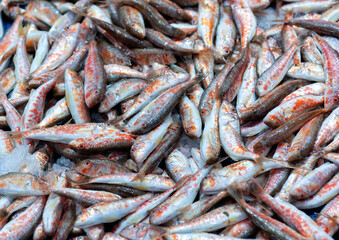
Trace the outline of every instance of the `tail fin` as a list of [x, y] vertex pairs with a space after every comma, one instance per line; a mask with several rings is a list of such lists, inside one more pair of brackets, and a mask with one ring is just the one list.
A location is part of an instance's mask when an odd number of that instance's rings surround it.
[[245, 200], [244, 199], [243, 194], [240, 190], [240, 188], [238, 182], [235, 182], [233, 183], [227, 187], [227, 191], [241, 207], [246, 208], [244, 205], [244, 203], [246, 204]]
[[266, 194], [262, 186], [253, 178], [252, 179], [253, 183], [252, 188], [253, 186], [252, 194], [260, 199], [261, 199], [262, 196]]
[[285, 167], [286, 168], [296, 169], [300, 169], [300, 167], [291, 165], [287, 162], [282, 160], [271, 158], [269, 158], [261, 156], [257, 160], [261, 162], [261, 166], [262, 166], [262, 162], [268, 162], [273, 161], [277, 163], [281, 164], [281, 168]]

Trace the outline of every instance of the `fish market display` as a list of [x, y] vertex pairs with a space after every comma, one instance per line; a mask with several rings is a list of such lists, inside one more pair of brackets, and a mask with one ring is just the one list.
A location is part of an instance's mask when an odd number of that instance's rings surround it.
[[0, 4], [0, 240], [44, 239], [65, 240], [121, 240], [126, 239], [163, 240], [245, 239], [314, 240], [339, 239], [339, 0], [117, 0], [31, 1], [3, 0]]

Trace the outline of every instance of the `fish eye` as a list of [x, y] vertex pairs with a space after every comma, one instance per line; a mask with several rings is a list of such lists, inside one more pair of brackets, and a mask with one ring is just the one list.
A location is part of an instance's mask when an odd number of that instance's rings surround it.
[[94, 93], [94, 94], [98, 95], [99, 94], [99, 90], [95, 90]]
[[203, 108], [200, 112], [201, 116], [204, 116], [205, 114], [206, 113], [204, 109]]
[[47, 160], [50, 158], [48, 156], [44, 156], [44, 159]]
[[286, 147], [289, 148], [290, 148], [290, 144], [287, 144]]
[[124, 111], [126, 110], [126, 106], [122, 106], [121, 110], [122, 108], [122, 111]]
[[236, 110], [233, 106], [231, 109], [232, 112], [236, 112]]
[[276, 120], [275, 123], [276, 126], [279, 126], [280, 125], [280, 121], [278, 120]]
[[46, 80], [41, 80], [41, 83], [46, 83]]
[[131, 23], [131, 26], [134, 27], [136, 25], [133, 23]]
[[255, 108], [251, 108], [251, 112], [255, 112]]
[[300, 146], [298, 149], [297, 147], [297, 151], [300, 152], [301, 150]]
[[226, 54], [230, 52], [228, 51], [227, 49], [225, 52]]
[[28, 87], [24, 90], [28, 93], [30, 92], [30, 88]]
[[260, 86], [261, 84], [262, 86], [262, 82], [260, 81], [256, 84]]
[[181, 14], [182, 13], [181, 9], [179, 9], [177, 10], [178, 14]]
[[295, 63], [294, 66], [297, 67], [299, 66], [299, 63]]
[[82, 143], [78, 145], [78, 148], [82, 149], [85, 148], [85, 145]]
[[333, 103], [337, 103], [339, 101], [338, 97], [336, 97], [333, 99]]
[[146, 123], [142, 123], [141, 126], [142, 127], [144, 128], [148, 125]]
[[134, 146], [132, 149], [131, 147], [131, 152], [134, 152], [135, 150]]
[[222, 96], [222, 98], [226, 98], [226, 93], [223, 93]]
[[126, 129], [124, 128], [120, 130], [122, 131], [120, 132], [126, 132]]
[[165, 52], [164, 57], [168, 57], [169, 55], [170, 54], [166, 53]]
[[88, 162], [85, 162], [85, 165], [88, 166], [90, 165], [90, 162], [86, 161]]
[[120, 64], [123, 64], [125, 62], [121, 59], [119, 60]]
[[102, 226], [99, 226], [98, 229], [101, 230], [102, 228]]
[[108, 126], [111, 126], [111, 124], [109, 123], [105, 124]]
[[187, 135], [190, 131], [188, 129], [184, 132], [186, 132]]

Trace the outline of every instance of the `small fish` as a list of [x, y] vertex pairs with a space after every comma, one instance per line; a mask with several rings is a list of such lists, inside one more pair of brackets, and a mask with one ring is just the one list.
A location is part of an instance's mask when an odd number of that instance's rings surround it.
[[86, 60], [85, 67], [84, 88], [85, 98], [85, 102], [88, 108], [91, 108], [97, 104], [101, 101], [104, 95], [106, 87], [106, 74], [103, 63], [98, 51], [97, 45], [95, 40], [92, 40], [89, 45], [90, 45], [87, 59]]
[[11, 173], [5, 174], [0, 176], [0, 181], [2, 185], [0, 191], [3, 195], [4, 193], [8, 196], [13, 196], [42, 195], [48, 195], [51, 191], [51, 187], [46, 182], [39, 178], [29, 173], [22, 173], [19, 172], [15, 173]]
[[106, 91], [102, 100], [99, 107], [99, 112], [106, 112], [110, 110], [110, 109], [114, 107], [122, 101], [127, 99], [133, 97], [141, 92], [148, 84], [149, 83], [145, 81], [140, 79], [123, 79], [107, 87]]
[[306, 156], [310, 153], [314, 146], [314, 144], [316, 140], [317, 134], [320, 128], [321, 124], [323, 120], [323, 115], [321, 114], [311, 120], [307, 123], [300, 129], [298, 133], [292, 141], [291, 146], [288, 151], [287, 157], [288, 161], [294, 161], [299, 160]]
[[80, 76], [73, 70], [69, 68], [65, 70], [65, 88], [66, 102], [69, 109], [71, 115], [75, 123], [78, 124], [86, 123], [90, 122], [90, 118], [88, 109], [86, 105], [84, 94], [84, 87], [83, 82]]
[[95, 204], [79, 213], [76, 217], [74, 224], [75, 227], [88, 227], [103, 223], [113, 222], [120, 219], [125, 216], [129, 213], [137, 209], [137, 207], [154, 196], [153, 194], [147, 194], [132, 198], [128, 198], [116, 201], [111, 202], [107, 202]]
[[200, 37], [201, 37], [205, 44], [207, 46], [211, 48], [215, 45], [213, 45], [213, 40], [215, 33], [219, 16], [219, 5], [218, 1], [214, 0], [202, 0], [204, 1], [199, 1], [199, 7], [198, 28], [198, 33]]
[[145, 27], [144, 20], [141, 13], [136, 9], [130, 6], [121, 6], [119, 9], [119, 14], [121, 17], [122, 24], [126, 30], [132, 34], [133, 35], [141, 39], [143, 39], [146, 35], [146, 31]]
[[271, 146], [290, 136], [293, 132], [301, 127], [306, 122], [318, 115], [324, 112], [326, 110], [321, 109], [319, 110], [314, 110], [309, 112], [303, 113], [288, 120], [287, 122], [275, 129], [266, 133], [264, 138], [258, 142], [254, 145], [254, 149], [258, 149], [263, 147], [266, 146]]
[[241, 49], [249, 48], [248, 47], [248, 46], [250, 42], [253, 38], [255, 34], [257, 25], [257, 20], [250, 7], [248, 2], [243, 0], [238, 0], [240, 1], [231, 1], [231, 7], [234, 20], [238, 30], [240, 32], [241, 44]]
[[323, 61], [325, 73], [325, 85], [326, 83], [325, 91], [324, 96], [325, 94], [325, 109], [331, 109], [339, 105], [339, 95], [338, 91], [339, 79], [338, 73], [339, 65], [339, 53], [334, 50], [327, 42], [317, 35], [313, 35], [319, 45], [322, 51], [323, 55]]
[[0, 239], [23, 239], [29, 237], [31, 233], [38, 224], [43, 211], [46, 200], [46, 196], [40, 196], [32, 205], [22, 212], [15, 218], [9, 221], [0, 231]]
[[74, 50], [76, 46], [80, 30], [80, 25], [81, 24], [77, 23], [65, 29], [61, 36], [58, 38], [51, 48], [51, 49], [45, 59], [39, 67], [31, 74], [30, 78], [32, 79], [42, 74], [55, 69], [63, 63], [70, 57]]
[[290, 196], [294, 198], [299, 200], [302, 199], [306, 199], [315, 194], [335, 173], [338, 169], [339, 166], [329, 163], [324, 163], [324, 164], [314, 170], [308, 174], [293, 187], [290, 191]]
[[339, 188], [338, 183], [339, 175], [338, 172], [335, 176], [322, 187], [320, 188], [318, 192], [309, 198], [302, 200], [300, 200], [294, 203], [295, 207], [299, 208], [300, 209], [305, 209], [316, 208], [325, 204], [331, 200], [333, 198], [338, 195]]
[[191, 138], [195, 139], [200, 137], [202, 133], [202, 121], [198, 109], [190, 99], [185, 95], [180, 99], [179, 104], [179, 108], [180, 114], [182, 121], [185, 134], [189, 136]]
[[179, 123], [175, 122], [174, 122], [169, 125], [169, 126], [163, 138], [159, 144], [147, 158], [144, 162], [137, 175], [132, 181], [141, 179], [142, 180], [145, 176], [148, 173], [152, 170], [159, 165], [163, 158], [167, 157], [170, 152], [176, 147], [177, 141], [178, 141], [183, 130]]
[[291, 66], [293, 61], [293, 57], [298, 48], [295, 44], [292, 44], [290, 48], [281, 56], [264, 72], [262, 74], [257, 80], [256, 88], [256, 92], [260, 97], [266, 95], [280, 83]]

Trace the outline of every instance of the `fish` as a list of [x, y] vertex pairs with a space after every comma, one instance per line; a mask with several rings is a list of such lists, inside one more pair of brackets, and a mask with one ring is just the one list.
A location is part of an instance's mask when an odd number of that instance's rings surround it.
[[0, 239], [235, 239], [253, 238], [264, 239], [336, 239], [338, 232], [338, 200], [339, 134], [337, 70], [338, 66], [338, 5], [336, 0], [295, 0], [277, 1], [273, 9], [269, 0], [173, 0], [47, 1], [3, 0], [0, 4], [0, 128]]

